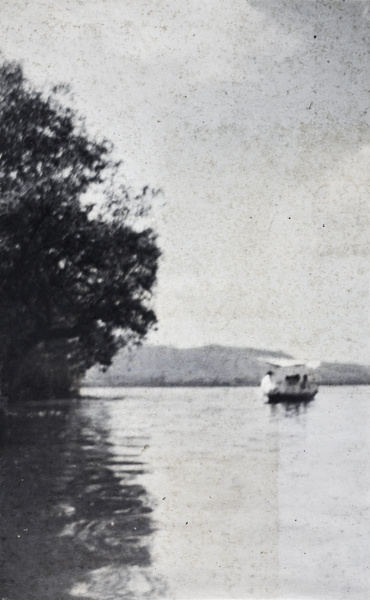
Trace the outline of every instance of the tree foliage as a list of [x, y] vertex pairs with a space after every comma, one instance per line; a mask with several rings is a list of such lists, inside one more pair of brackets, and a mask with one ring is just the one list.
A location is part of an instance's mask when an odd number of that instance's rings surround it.
[[[159, 254], [155, 234], [150, 228], [139, 229], [129, 220], [130, 208], [134, 201], [125, 187], [113, 185], [121, 166], [113, 160], [111, 147], [106, 140], [99, 141], [88, 135], [83, 120], [53, 92], [46, 96], [33, 88], [25, 78], [19, 65], [6, 63], [0, 69], [0, 359], [2, 366], [2, 378], [6, 393], [13, 397], [22, 392], [22, 375], [30, 362], [37, 360], [40, 364], [57, 356], [60, 364], [67, 364], [74, 378], [96, 363], [108, 366], [117, 350], [131, 341], [139, 341], [157, 320], [149, 303], [156, 277]], [[95, 201], [87, 201], [92, 189]], [[145, 188], [141, 196], [148, 195]]]

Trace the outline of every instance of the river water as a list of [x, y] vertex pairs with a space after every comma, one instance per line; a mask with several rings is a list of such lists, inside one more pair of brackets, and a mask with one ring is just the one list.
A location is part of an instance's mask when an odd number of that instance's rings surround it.
[[48, 404], [34, 403], [15, 410], [11, 445], [0, 451], [0, 599], [17, 600], [228, 599], [296, 598], [364, 600], [370, 593], [369, 577], [370, 391], [367, 387], [322, 388], [314, 401], [305, 406], [265, 405], [255, 388], [84, 389], [92, 398]]

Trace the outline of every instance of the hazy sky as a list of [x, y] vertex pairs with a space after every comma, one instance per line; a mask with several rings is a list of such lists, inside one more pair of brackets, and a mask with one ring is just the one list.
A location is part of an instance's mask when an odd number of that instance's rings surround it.
[[369, 35], [370, 5], [367, 1], [329, 0], [89, 0], [2, 0], [0, 7], [0, 47], [6, 57], [23, 60], [26, 75], [37, 84], [67, 82], [72, 85], [77, 108], [87, 116], [89, 124], [113, 140], [124, 160], [128, 183], [137, 187], [148, 183], [165, 191], [153, 214], [163, 252], [155, 303], [160, 326], [157, 333], [150, 335], [150, 342], [186, 346], [214, 343], [285, 350], [304, 357], [369, 361], [369, 138], [370, 86]]

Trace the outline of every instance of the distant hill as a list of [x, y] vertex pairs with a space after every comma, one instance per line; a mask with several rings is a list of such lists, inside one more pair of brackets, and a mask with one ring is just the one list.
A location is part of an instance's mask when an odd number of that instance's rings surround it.
[[287, 357], [286, 353], [270, 352], [248, 348], [226, 347], [214, 345], [199, 348], [181, 349], [163, 346], [141, 346], [131, 351], [123, 350], [116, 357], [111, 367], [104, 374], [96, 367], [90, 370], [86, 378], [86, 384], [91, 385], [126, 386], [149, 385], [256, 385], [267, 369], [260, 359], [267, 356], [272, 356], [276, 358]]
[[370, 365], [363, 365], [347, 363], [329, 363], [323, 362], [315, 373], [315, 377], [320, 384], [325, 385], [366, 385], [370, 384]]
[[[111, 367], [104, 373], [97, 367], [92, 368], [86, 375], [84, 385], [93, 386], [236, 386], [258, 385], [268, 366], [262, 361], [268, 357], [289, 358], [286, 353], [250, 348], [228, 347], [212, 345], [204, 347], [184, 349], [162, 346], [142, 346], [129, 351], [125, 349], [117, 355]], [[319, 383], [328, 385], [355, 384], [370, 384], [370, 366], [351, 364], [323, 363], [316, 372], [316, 377]]]

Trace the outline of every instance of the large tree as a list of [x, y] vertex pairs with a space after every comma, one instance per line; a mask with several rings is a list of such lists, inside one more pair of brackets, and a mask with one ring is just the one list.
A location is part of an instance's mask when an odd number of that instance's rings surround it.
[[[37, 386], [38, 374], [45, 395], [45, 381], [53, 378], [50, 373], [63, 372], [64, 382], [60, 389], [67, 388], [92, 365], [98, 363], [108, 366], [116, 352], [130, 341], [139, 341], [157, 320], [150, 303], [160, 253], [152, 229], [138, 227], [130, 212], [134, 203], [142, 208], [139, 195], [133, 198], [123, 185], [115, 185], [121, 166], [112, 159], [112, 148], [106, 140], [98, 141], [87, 133], [84, 122], [55, 90], [46, 95], [36, 90], [26, 79], [19, 64], [4, 63], [0, 68], [0, 349], [1, 377], [4, 390], [12, 399]], [[146, 188], [140, 196], [147, 197]]]

